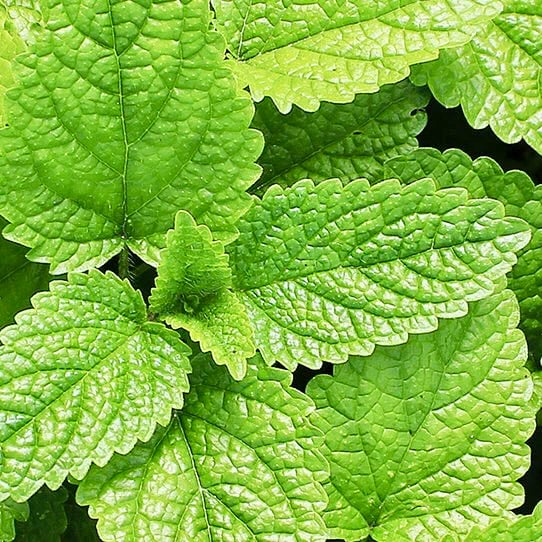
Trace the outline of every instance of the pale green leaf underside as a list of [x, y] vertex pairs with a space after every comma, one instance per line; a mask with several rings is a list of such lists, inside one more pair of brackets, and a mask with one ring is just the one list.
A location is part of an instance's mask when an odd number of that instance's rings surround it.
[[10, 499], [0, 502], [0, 542], [11, 542], [15, 537], [15, 526], [14, 524], [15, 520], [24, 521], [28, 516], [29, 512], [28, 503], [18, 503]]
[[295, 107], [288, 115], [281, 115], [268, 98], [257, 105], [252, 126], [264, 133], [265, 145], [259, 164], [263, 167], [262, 176], [256, 185], [260, 191], [273, 184], [288, 186], [304, 178], [311, 178], [314, 182], [337, 177], [344, 181], [360, 178], [382, 178], [382, 165], [386, 159], [409, 152], [418, 146], [416, 137], [426, 124], [426, 115], [421, 109], [427, 105], [428, 93], [423, 89], [416, 88], [406, 81], [395, 85], [384, 86], [378, 93], [358, 95], [351, 104], [340, 105], [325, 103], [314, 113], [308, 113]]
[[[37, 291], [46, 289], [50, 278], [47, 266], [30, 262], [26, 257], [27, 249], [21, 246], [6, 240], [0, 235], [0, 328], [13, 322], [13, 318], [17, 312], [30, 306], [30, 297]], [[0, 230], [6, 225], [5, 221], [0, 218]]]
[[252, 330], [244, 307], [235, 294], [228, 289], [232, 285], [231, 274], [223, 244], [213, 240], [210, 230], [204, 225], [198, 226], [188, 213], [181, 211], [176, 215], [175, 228], [167, 233], [167, 247], [162, 251], [155, 287], [150, 298], [150, 308], [175, 329], [183, 328], [189, 331], [192, 340], [198, 341], [204, 353], [210, 351], [218, 364], [227, 366], [233, 377], [239, 380], [244, 376], [246, 369], [246, 360], [255, 354], [255, 349], [252, 339]]
[[413, 72], [413, 80], [418, 84], [428, 84], [436, 98], [447, 107], [461, 105], [468, 121], [474, 128], [483, 128], [489, 125], [498, 137], [509, 144], [523, 139], [542, 155], [542, 39], [540, 33], [542, 26], [542, 3], [537, 0], [503, 0], [504, 10], [494, 21], [481, 26], [469, 43], [457, 49], [442, 51], [439, 59], [426, 65], [417, 67]]
[[27, 499], [44, 483], [57, 488], [69, 472], [79, 479], [85, 475], [92, 461], [104, 465], [115, 451], [127, 453], [137, 441], [150, 439], [157, 423], [167, 425], [172, 408], [181, 408], [184, 394], [188, 389], [189, 350], [172, 331], [160, 324], [147, 322], [145, 305], [140, 293], [114, 275], [91, 271], [89, 275], [71, 274], [68, 282], [52, 282], [50, 291], [37, 294], [32, 298], [33, 309], [17, 314], [16, 325], [2, 329], [0, 337], [4, 345], [0, 350], [0, 498], [10, 496], [19, 501]]
[[327, 468], [319, 452], [321, 437], [308, 420], [308, 415], [315, 409], [306, 396], [290, 387], [291, 377], [287, 372], [266, 367], [258, 359], [250, 363], [246, 378], [240, 382], [233, 381], [225, 369], [215, 365], [208, 356], [202, 355], [193, 359], [194, 373], [191, 377], [191, 389], [182, 412], [176, 414], [167, 429], [160, 428], [148, 443], [139, 445], [127, 456], [116, 455], [103, 469], [93, 468], [79, 487], [78, 502], [90, 506], [90, 516], [99, 518], [98, 531], [105, 542], [184, 542], [323, 541], [325, 534], [321, 514], [325, 504], [325, 494], [320, 483], [327, 475]]
[[24, 522], [18, 522], [16, 525], [17, 536], [15, 542], [61, 542], [61, 535], [66, 530], [67, 524], [67, 519], [64, 507], [68, 494], [65, 488], [61, 487], [56, 491], [52, 491], [44, 485], [29, 501], [30, 511], [28, 520]]
[[235, 221], [250, 203], [245, 191], [260, 174], [254, 162], [262, 147], [261, 134], [248, 129], [254, 109], [248, 96], [239, 94], [237, 83], [223, 62], [224, 44], [218, 32], [209, 28], [209, 5], [203, 0], [181, 3], [174, 0], [139, 3], [133, 0], [111, 3], [106, 0], [48, 0], [49, 13], [46, 27], [16, 65], [19, 86], [9, 92], [8, 112], [12, 126], [0, 133], [0, 211], [12, 224], [6, 231], [11, 239], [31, 247], [30, 259], [52, 263], [53, 273], [87, 269], [105, 262], [126, 244], [143, 258], [155, 264], [157, 251], [178, 210], [187, 208], [198, 221], [206, 224], [222, 239], [231, 240]]
[[281, 112], [288, 112], [293, 103], [308, 111], [316, 111], [321, 101], [340, 103], [350, 102], [357, 93], [375, 92], [384, 84], [396, 82], [409, 76], [409, 65], [437, 58], [440, 49], [461, 45], [467, 42], [478, 26], [485, 23], [500, 12], [501, 3], [487, 0], [390, 0], [379, 2], [367, 0], [348, 0], [341, 2], [331, 0], [276, 2], [254, 2], [250, 0], [213, 0], [217, 15], [217, 21], [228, 42], [228, 48], [232, 55], [231, 65], [242, 82], [248, 85], [255, 100], [259, 101], [265, 96], [270, 96]]
[[379, 347], [370, 358], [352, 358], [347, 364], [335, 367], [333, 376], [318, 376], [309, 383], [308, 392], [318, 407], [312, 421], [326, 434], [323, 450], [331, 465], [331, 479], [326, 486], [330, 501], [324, 516], [332, 536], [355, 542], [369, 534], [378, 542], [442, 541], [447, 534], [456, 535], [462, 540], [473, 525], [488, 523], [491, 517], [514, 517], [506, 512], [522, 504], [523, 490], [516, 480], [530, 467], [529, 449], [525, 442], [534, 429], [535, 405], [530, 400], [534, 386], [525, 367], [526, 347], [522, 333], [515, 328], [520, 313], [512, 292], [506, 290], [471, 305], [469, 313], [464, 318], [443, 322], [436, 332], [412, 337], [407, 344], [394, 347]]
[[464, 542], [535, 542], [542, 539], [542, 504], [539, 502], [532, 515], [524, 516], [516, 516], [510, 519], [501, 519], [495, 520], [486, 528], [474, 527], [466, 538]]
[[542, 187], [534, 185], [528, 176], [520, 171], [510, 171], [506, 173], [490, 158], [482, 157], [472, 161], [469, 156], [459, 150], [452, 149], [442, 153], [433, 149], [420, 149], [402, 157], [398, 157], [387, 162], [385, 168], [384, 177], [398, 177], [403, 183], [410, 183], [426, 177], [432, 178], [440, 188], [458, 186], [466, 188], [473, 197], [488, 197], [500, 200], [504, 204], [507, 215], [521, 218], [529, 224], [532, 235], [530, 243], [518, 253], [518, 260], [509, 275], [509, 286], [516, 294], [520, 302], [521, 314], [520, 327], [526, 334], [530, 349], [537, 360], [542, 357]]
[[257, 200], [239, 225], [240, 238], [228, 247], [234, 277], [234, 288], [244, 303], [253, 326], [256, 344], [269, 364], [277, 361], [292, 369], [299, 363], [316, 369], [323, 361], [344, 362], [349, 354], [369, 355], [377, 344], [398, 344], [406, 341], [409, 333], [430, 332], [438, 327], [438, 318], [462, 317], [467, 311], [467, 302], [488, 296], [517, 259], [514, 254], [528, 242], [530, 234], [527, 224], [515, 218], [505, 218], [502, 204], [491, 200], [469, 200], [467, 191], [460, 188], [437, 191], [433, 182], [429, 179], [404, 187], [395, 179], [372, 186], [365, 180], [354, 181], [344, 186], [337, 180], [324, 181], [315, 187], [311, 181], [302, 181], [287, 190], [273, 185], [261, 200]]

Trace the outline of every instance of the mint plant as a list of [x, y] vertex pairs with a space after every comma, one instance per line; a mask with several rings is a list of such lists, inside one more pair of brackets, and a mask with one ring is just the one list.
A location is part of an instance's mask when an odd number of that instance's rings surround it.
[[542, 398], [542, 190], [524, 171], [504, 171], [495, 159], [417, 146], [431, 94], [447, 107], [461, 106], [472, 128], [490, 127], [505, 143], [523, 141], [542, 154], [542, 12], [538, 0], [382, 1], [249, 2], [244, 0], [3, 0], [0, 11], [0, 214], [0, 540], [62, 542], [292, 541], [463, 542], [505, 540], [536, 542], [542, 535], [541, 504], [527, 516], [513, 512], [525, 501], [520, 479], [530, 467], [530, 439]]

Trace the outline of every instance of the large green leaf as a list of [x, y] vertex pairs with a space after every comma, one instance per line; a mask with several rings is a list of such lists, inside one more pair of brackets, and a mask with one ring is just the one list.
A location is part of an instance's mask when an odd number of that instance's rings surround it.
[[461, 45], [467, 42], [478, 27], [497, 15], [502, 7], [500, 3], [488, 0], [387, 0], [376, 2], [369, 0], [294, 0], [286, 2], [254, 2], [250, 0], [212, 0], [216, 10], [218, 24], [227, 39], [233, 68], [242, 82], [249, 84], [254, 100], [259, 101], [265, 96], [270, 96], [281, 112], [288, 112], [293, 103], [308, 111], [315, 111], [322, 100], [339, 103], [351, 102], [356, 93], [377, 91], [384, 84], [396, 82], [409, 76], [409, 65], [437, 58], [440, 49]]
[[[26, 257], [27, 250], [19, 245], [5, 240], [0, 235], [0, 259], [1, 263], [0, 280], [0, 328], [13, 322], [13, 317], [17, 312], [30, 306], [30, 297], [39, 290], [46, 289], [50, 278], [47, 266], [30, 262]], [[5, 225], [5, 221], [0, 218], [0, 228]]]
[[210, 26], [209, 5], [205, 0], [186, 2], [150, 0], [146, 2], [97, 0], [44, 0], [49, 9], [46, 27], [16, 65], [19, 85], [8, 93], [9, 128], [0, 133], [0, 211], [12, 224], [4, 231], [9, 238], [31, 247], [30, 259], [51, 263], [53, 273], [86, 269], [103, 263], [127, 245], [147, 261], [157, 262], [157, 246], [163, 246], [165, 233], [173, 224], [176, 211], [187, 208], [198, 221], [207, 224], [222, 240], [231, 240], [235, 221], [251, 203], [245, 191], [260, 174], [254, 162], [262, 148], [262, 135], [248, 128], [254, 111], [248, 95], [240, 95], [232, 73], [223, 63], [224, 41]]
[[116, 455], [103, 469], [93, 468], [78, 489], [78, 502], [90, 505], [90, 515], [99, 519], [98, 529], [103, 541], [128, 542], [188, 542], [321, 541], [326, 538], [321, 514], [327, 500], [320, 482], [328, 476], [327, 467], [320, 454], [321, 435], [307, 419], [315, 407], [305, 395], [290, 387], [291, 376], [288, 372], [267, 367], [257, 358], [250, 363], [246, 378], [239, 382], [234, 381], [225, 369], [217, 366], [205, 355], [193, 359], [194, 373], [191, 378], [191, 390], [183, 410], [174, 416], [168, 428], [159, 430], [149, 442], [138, 446], [127, 456]]
[[333, 536], [355, 542], [369, 535], [378, 542], [440, 542], [447, 534], [458, 535], [461, 541], [474, 525], [487, 525], [492, 517], [514, 517], [508, 511], [523, 503], [523, 490], [516, 480], [530, 467], [529, 449], [525, 442], [535, 428], [536, 404], [531, 399], [533, 387], [528, 371], [523, 367], [526, 357], [526, 345], [522, 333], [515, 328], [520, 313], [513, 293], [507, 290], [473, 304], [465, 318], [443, 322], [435, 333], [412, 337], [406, 345], [378, 348], [370, 358], [352, 358], [347, 364], [335, 367], [333, 376], [319, 375], [309, 383], [307, 392], [315, 401], [318, 409], [312, 420], [325, 434], [324, 452], [331, 464], [331, 478], [326, 486], [330, 500], [324, 516]]
[[395, 179], [372, 186], [365, 180], [354, 181], [344, 186], [337, 180], [325, 181], [315, 186], [311, 181], [302, 181], [290, 188], [271, 187], [262, 200], [258, 199], [239, 225], [241, 236], [229, 249], [235, 288], [245, 304], [254, 329], [256, 344], [269, 364], [277, 361], [292, 369], [299, 363], [318, 368], [323, 361], [344, 362], [349, 354], [369, 355], [377, 344], [398, 344], [406, 341], [409, 333], [429, 332], [437, 328], [439, 318], [459, 317], [467, 312], [467, 302], [486, 297], [516, 261], [515, 253], [529, 241], [529, 226], [517, 218], [504, 218], [504, 207], [494, 200], [469, 200], [467, 191], [461, 188], [436, 191], [434, 183], [428, 179], [404, 187]]
[[509, 144], [523, 139], [542, 155], [542, 40], [540, 36], [542, 25], [542, 3], [538, 0], [503, 0], [504, 11], [493, 21], [481, 26], [469, 43], [457, 49], [442, 51], [438, 60], [413, 70], [413, 81], [417, 84], [428, 84], [438, 100], [447, 107], [461, 105], [468, 121], [474, 128], [483, 128], [489, 125], [498, 137]]
[[304, 178], [310, 178], [316, 181], [337, 177], [344, 181], [360, 178], [381, 178], [383, 162], [387, 159], [414, 149], [417, 145], [416, 136], [426, 124], [426, 115], [421, 109], [427, 104], [428, 95], [423, 89], [417, 89], [406, 81], [396, 85], [384, 86], [379, 93], [360, 95], [350, 104], [340, 105], [325, 103], [314, 113], [308, 113], [295, 107], [288, 115], [281, 115], [268, 98], [257, 105], [253, 125], [264, 133], [265, 147], [259, 162], [263, 169], [263, 174], [256, 186], [261, 189], [275, 183], [286, 187]]
[[474, 527], [467, 537], [465, 538], [464, 542], [536, 542], [542, 539], [542, 503], [539, 503], [531, 515], [525, 516], [517, 516], [512, 519], [499, 519], [495, 520], [487, 527]]
[[18, 503], [10, 499], [0, 502], [0, 542], [11, 542], [15, 537], [15, 526], [14, 524], [15, 520], [22, 521], [26, 520], [29, 514], [28, 503]]
[[432, 178], [440, 188], [458, 186], [466, 187], [473, 197], [488, 197], [500, 200], [504, 204], [507, 215], [522, 218], [530, 225], [532, 236], [527, 246], [518, 253], [518, 261], [509, 275], [509, 286], [515, 293], [520, 301], [521, 315], [520, 327], [526, 334], [530, 349], [537, 360], [542, 358], [542, 186], [535, 186], [528, 176], [520, 171], [510, 171], [506, 173], [490, 158], [483, 157], [473, 161], [462, 151], [453, 149], [442, 153], [433, 149], [420, 149], [402, 157], [398, 157], [386, 162], [384, 177], [398, 177], [402, 182], [410, 183], [426, 177]]
[[149, 301], [151, 309], [175, 329], [183, 328], [189, 331], [192, 340], [199, 341], [203, 352], [210, 351], [218, 364], [226, 364], [233, 377], [239, 380], [246, 374], [246, 360], [256, 354], [252, 338], [252, 330], [243, 304], [231, 290], [232, 278], [223, 244], [213, 240], [210, 230], [204, 225], [198, 226], [188, 213], [181, 211], [176, 216], [174, 229], [167, 233], [167, 248], [162, 251], [156, 284]]
[[58, 487], [68, 472], [79, 478], [85, 475], [92, 461], [104, 465], [115, 451], [126, 453], [135, 445], [137, 439], [146, 440], [151, 437], [157, 423], [168, 424], [172, 408], [181, 408], [184, 394], [188, 389], [189, 351], [174, 332], [157, 323], [147, 322], [145, 305], [141, 295], [114, 275], [93, 271], [89, 274], [70, 274], [68, 282], [53, 281], [50, 292], [37, 293], [31, 301], [35, 308], [16, 315], [17, 324], [3, 329], [0, 338], [4, 344], [0, 350], [0, 498], [10, 496], [19, 501], [27, 499], [45, 482], [52, 488]]
[[15, 542], [60, 542], [62, 533], [66, 530], [67, 524], [67, 518], [64, 508], [64, 504], [68, 496], [67, 492], [62, 486], [54, 492], [44, 486], [29, 500], [30, 513], [27, 521], [16, 523], [16, 537]]

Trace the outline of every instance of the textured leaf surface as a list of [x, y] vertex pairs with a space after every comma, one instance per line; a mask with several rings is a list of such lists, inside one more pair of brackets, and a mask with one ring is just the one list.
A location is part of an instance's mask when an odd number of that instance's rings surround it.
[[247, 377], [240, 382], [233, 381], [225, 369], [214, 365], [208, 356], [198, 356], [193, 360], [194, 372], [191, 378], [191, 389], [182, 412], [176, 414], [168, 428], [159, 430], [148, 443], [140, 444], [127, 456], [116, 455], [103, 469], [93, 468], [78, 490], [78, 502], [90, 505], [91, 516], [99, 518], [98, 528], [103, 541], [128, 542], [150, 541], [167, 542], [322, 541], [325, 537], [321, 514], [326, 501], [320, 482], [327, 476], [327, 467], [320, 454], [321, 436], [307, 419], [314, 408], [306, 396], [290, 387], [291, 375], [285, 371], [269, 368], [256, 359], [250, 364]]
[[174, 229], [167, 234], [167, 248], [162, 251], [156, 284], [150, 299], [151, 309], [156, 312], [169, 324], [176, 329], [183, 328], [189, 331], [192, 339], [199, 342], [203, 351], [210, 351], [218, 364], [227, 366], [234, 378], [241, 379], [246, 372], [246, 360], [256, 354], [252, 338], [252, 330], [244, 306], [233, 292], [228, 289], [232, 284], [231, 273], [223, 244], [213, 240], [210, 230], [205, 226], [198, 226], [188, 213], [182, 211], [177, 214]]
[[46, 487], [42, 487], [29, 501], [30, 510], [29, 519], [25, 522], [19, 522], [15, 525], [17, 534], [15, 542], [60, 542], [62, 533], [64, 532], [67, 526], [67, 520], [64, 508], [64, 504], [68, 496], [66, 490], [61, 486], [55, 493]]
[[467, 191], [460, 188], [437, 191], [431, 179], [403, 187], [395, 180], [385, 181], [372, 187], [363, 179], [343, 186], [339, 180], [329, 180], [315, 186], [309, 181], [301, 181], [286, 191], [275, 185], [256, 202], [240, 224], [241, 236], [229, 249], [235, 285], [253, 323], [256, 344], [268, 363], [279, 362], [292, 369], [298, 363], [317, 368], [323, 361], [344, 362], [349, 354], [369, 355], [377, 344], [397, 344], [406, 341], [409, 333], [421, 333], [436, 329], [439, 318], [459, 317], [467, 312], [467, 302], [487, 296], [516, 260], [514, 253], [526, 244], [530, 235], [527, 224], [515, 218], [505, 218], [502, 204], [491, 200], [469, 200]]
[[442, 51], [438, 60], [413, 70], [413, 80], [418, 84], [428, 84], [436, 98], [447, 107], [461, 105], [468, 121], [474, 128], [483, 128], [489, 125], [498, 137], [509, 144], [523, 139], [542, 155], [542, 40], [539, 32], [542, 27], [542, 3], [538, 0], [503, 0], [504, 11], [493, 21], [481, 26], [469, 43], [457, 49]]
[[15, 537], [15, 529], [14, 520], [24, 521], [28, 516], [29, 512], [28, 503], [17, 503], [10, 499], [8, 499], [0, 503], [0, 542], [11, 542]]
[[[0, 237], [0, 328], [12, 322], [15, 314], [21, 310], [30, 306], [30, 297], [39, 290], [46, 289], [50, 278], [47, 266], [30, 262], [26, 257], [27, 249]], [[6, 223], [0, 218], [0, 231]]]
[[249, 84], [254, 99], [259, 102], [264, 96], [271, 96], [281, 112], [288, 112], [293, 103], [308, 111], [315, 111], [322, 100], [339, 103], [351, 102], [356, 93], [375, 92], [382, 85], [399, 81], [409, 75], [409, 65], [437, 58], [439, 49], [465, 44], [479, 25], [493, 18], [501, 9], [500, 3], [487, 0], [408, 0], [403, 1], [389, 0], [378, 2], [366, 0], [347, 0], [339, 3], [334, 0], [296, 0], [285, 2], [255, 2], [251, 0], [213, 0], [219, 26], [228, 40], [228, 47], [234, 58], [232, 64], [241, 82]]
[[417, 145], [416, 137], [426, 124], [426, 115], [421, 109], [427, 104], [428, 95], [423, 89], [417, 89], [407, 82], [395, 85], [383, 87], [378, 93], [357, 96], [351, 104], [338, 105], [323, 103], [317, 112], [307, 113], [295, 107], [288, 115], [281, 115], [268, 98], [257, 105], [253, 126], [262, 131], [266, 143], [259, 162], [263, 169], [263, 174], [256, 186], [266, 187], [276, 183], [287, 187], [304, 178], [311, 178], [314, 182], [336, 177], [344, 181], [360, 178], [382, 178], [382, 164], [387, 159], [414, 149]]
[[85, 269], [102, 264], [127, 244], [143, 258], [153, 263], [178, 210], [186, 209], [223, 239], [231, 239], [235, 219], [250, 205], [245, 191], [259, 175], [259, 168], [253, 163], [262, 148], [261, 134], [248, 129], [254, 109], [247, 95], [238, 95], [237, 84], [223, 62], [224, 42], [217, 32], [209, 28], [209, 5], [203, 0], [182, 3], [171, 0], [111, 2], [104, 0], [50, 0], [47, 27], [16, 66], [19, 86], [9, 92], [8, 110], [12, 125], [0, 133], [0, 211], [12, 224], [7, 231], [10, 238], [31, 247], [30, 259], [51, 262], [53, 273]]
[[51, 291], [37, 294], [32, 300], [34, 309], [18, 314], [17, 324], [3, 329], [0, 338], [4, 344], [0, 351], [0, 497], [10, 496], [21, 501], [27, 499], [45, 482], [52, 488], [58, 487], [68, 472], [79, 478], [85, 475], [92, 461], [104, 465], [115, 451], [126, 453], [134, 446], [137, 439], [150, 439], [157, 423], [168, 424], [172, 408], [181, 408], [184, 394], [188, 389], [188, 349], [173, 332], [161, 324], [147, 322], [145, 306], [141, 295], [114, 275], [93, 271], [89, 275], [71, 274], [68, 282], [52, 282]]
[[333, 536], [355, 542], [370, 533], [377, 542], [438, 541], [449, 533], [463, 539], [473, 525], [487, 525], [492, 516], [514, 516], [505, 512], [522, 504], [523, 490], [517, 481], [530, 465], [529, 448], [524, 443], [534, 429], [535, 404], [531, 400], [533, 385], [528, 372], [523, 366], [526, 358], [526, 345], [522, 333], [516, 328], [519, 312], [513, 293], [507, 290], [475, 303], [464, 318], [443, 322], [435, 333], [412, 337], [406, 345], [378, 348], [370, 358], [352, 358], [347, 364], [335, 367], [333, 376], [319, 375], [308, 384], [308, 393], [315, 401], [318, 409], [312, 420], [325, 434], [324, 452], [331, 464], [331, 479], [326, 486], [330, 499], [325, 518]]
[[472, 196], [477, 197], [487, 196], [499, 200], [504, 204], [507, 215], [522, 218], [530, 225], [532, 236], [527, 246], [518, 253], [518, 261], [509, 275], [509, 286], [515, 293], [520, 301], [521, 315], [520, 327], [526, 334], [530, 349], [537, 359], [542, 358], [542, 186], [535, 186], [528, 176], [520, 171], [510, 171], [506, 173], [491, 159], [486, 157], [479, 158], [473, 162], [464, 152], [453, 149], [442, 153], [433, 149], [419, 149], [413, 153], [387, 161], [384, 176], [397, 177], [407, 184], [429, 176], [441, 187], [461, 186], [467, 188]]
[[525, 516], [517, 516], [513, 519], [508, 520], [504, 519], [499, 519], [492, 522], [489, 527], [484, 528], [474, 527], [465, 540], [465, 542], [534, 542], [542, 539], [542, 504], [539, 503], [531, 515]]

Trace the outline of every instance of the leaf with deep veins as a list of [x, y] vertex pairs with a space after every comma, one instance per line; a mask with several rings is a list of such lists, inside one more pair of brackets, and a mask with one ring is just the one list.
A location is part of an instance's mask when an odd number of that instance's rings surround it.
[[418, 66], [413, 72], [413, 79], [416, 84], [428, 84], [436, 98], [447, 107], [455, 107], [460, 104], [469, 123], [475, 128], [484, 128], [489, 125], [498, 137], [509, 144], [523, 139], [542, 155], [542, 39], [539, 32], [542, 27], [542, 3], [538, 0], [503, 0], [504, 11], [491, 22], [480, 26], [470, 42], [460, 48], [442, 51], [439, 59], [426, 65]]
[[526, 358], [526, 341], [517, 326], [519, 310], [512, 292], [504, 291], [471, 305], [470, 313], [463, 318], [444, 322], [434, 333], [412, 337], [407, 344], [393, 347], [380, 347], [369, 358], [352, 358], [347, 364], [335, 367], [333, 376], [319, 375], [309, 383], [307, 391], [318, 407], [312, 421], [326, 434], [323, 450], [331, 465], [331, 477], [326, 486], [330, 500], [324, 517], [333, 537], [357, 542], [369, 535], [378, 542], [429, 542], [444, 540], [447, 534], [462, 541], [474, 525], [487, 525], [493, 517], [514, 518], [509, 511], [523, 503], [523, 490], [517, 481], [530, 465], [529, 448], [525, 443], [535, 428], [536, 404], [532, 399], [533, 384], [528, 372], [523, 366]]
[[168, 424], [172, 408], [181, 408], [184, 392], [188, 391], [189, 350], [174, 332], [157, 323], [147, 322], [146, 309], [141, 294], [114, 275], [91, 271], [89, 275], [71, 274], [67, 282], [52, 282], [50, 291], [37, 294], [32, 299], [33, 309], [17, 314], [15, 325], [3, 329], [0, 333], [0, 351], [0, 498], [12, 497], [18, 501], [24, 501], [46, 482], [51, 488], [58, 487], [69, 472], [79, 479], [84, 476], [92, 461], [103, 466], [114, 452], [127, 453], [140, 440], [149, 440], [157, 424]]
[[426, 116], [422, 109], [427, 105], [429, 94], [425, 89], [417, 88], [406, 82], [383, 87], [378, 93], [360, 95], [350, 104], [338, 104], [323, 103], [315, 113], [308, 113], [296, 107], [287, 115], [282, 115], [274, 106], [271, 100], [267, 99], [256, 105], [256, 112], [252, 126], [262, 131], [265, 139], [265, 148], [258, 162], [263, 168], [263, 174], [255, 186], [261, 192], [262, 188], [275, 184], [289, 186], [305, 178], [311, 178], [314, 182], [337, 177], [344, 181], [360, 178], [381, 178], [384, 161], [394, 156], [406, 153], [417, 147], [416, 137], [426, 124]]
[[175, 329], [183, 328], [189, 331], [192, 340], [199, 341], [201, 349], [205, 352], [210, 351], [218, 364], [227, 366], [233, 377], [239, 380], [246, 374], [246, 360], [255, 354], [255, 349], [252, 339], [252, 329], [243, 304], [231, 289], [231, 272], [223, 244], [213, 240], [210, 230], [204, 225], [198, 226], [188, 213], [181, 211], [177, 215], [174, 229], [167, 233], [167, 247], [162, 251], [156, 284], [149, 301], [151, 309]]
[[248, 95], [240, 94], [236, 80], [223, 62], [224, 44], [220, 34], [209, 27], [210, 11], [206, 0], [168, 1], [47, 0], [49, 11], [46, 26], [16, 65], [17, 87], [8, 93], [7, 110], [12, 125], [0, 133], [0, 213], [13, 223], [4, 231], [10, 239], [31, 247], [30, 259], [51, 263], [53, 273], [86, 269], [102, 264], [127, 245], [145, 260], [156, 263], [167, 230], [172, 227], [176, 211], [187, 208], [198, 221], [207, 224], [216, 236], [228, 242], [235, 233], [234, 223], [251, 202], [245, 192], [260, 173], [254, 162], [262, 148], [261, 134], [248, 128], [254, 111]]
[[389, 345], [405, 342], [409, 333], [423, 333], [437, 329], [439, 319], [466, 315], [468, 302], [488, 296], [516, 261], [515, 253], [529, 241], [529, 225], [516, 218], [505, 218], [502, 204], [493, 200], [469, 200], [467, 190], [456, 188], [437, 191], [429, 178], [404, 187], [395, 179], [371, 186], [363, 179], [344, 185], [338, 180], [325, 181], [315, 186], [311, 181], [301, 181], [289, 189], [272, 186], [239, 223], [240, 237], [229, 247], [234, 289], [245, 304], [253, 327], [256, 344], [269, 364], [278, 361], [290, 369], [299, 363], [316, 368], [324, 361], [344, 362], [349, 354], [369, 355], [377, 344]]
[[509, 286], [519, 299], [521, 311], [520, 327], [526, 334], [530, 349], [538, 361], [542, 358], [542, 186], [535, 186], [529, 177], [521, 171], [510, 171], [505, 173], [496, 162], [485, 156], [472, 161], [469, 156], [457, 149], [452, 149], [442, 153], [434, 149], [424, 148], [386, 162], [384, 176], [397, 177], [404, 183], [411, 183], [423, 178], [431, 177], [439, 187], [463, 186], [474, 197], [489, 197], [499, 200], [504, 204], [507, 215], [521, 218], [530, 225], [532, 236], [530, 242], [518, 254], [518, 261], [508, 276]]
[[291, 375], [285, 371], [267, 367], [258, 359], [251, 360], [246, 378], [239, 382], [234, 381], [225, 369], [215, 365], [208, 356], [200, 355], [193, 360], [194, 372], [191, 378], [191, 390], [183, 410], [175, 415], [167, 429], [160, 428], [149, 442], [138, 446], [127, 456], [116, 455], [103, 469], [93, 468], [78, 489], [78, 502], [90, 506], [90, 516], [98, 518], [99, 534], [105, 542], [210, 542], [323, 541], [326, 535], [321, 516], [326, 500], [321, 483], [327, 476], [327, 466], [320, 453], [321, 435], [307, 419], [315, 407], [304, 394], [290, 387]]
[[499, 13], [502, 4], [491, 0], [387, 0], [376, 2], [372, 0], [300, 0], [267, 2], [248, 0], [212, 0], [216, 11], [218, 25], [226, 37], [232, 57], [231, 64], [241, 81], [249, 85], [254, 99], [259, 102], [264, 96], [270, 96], [282, 112], [289, 112], [293, 103], [308, 111], [317, 111], [321, 101], [340, 103], [351, 102], [357, 93], [376, 92], [382, 85], [402, 80], [408, 76], [410, 65], [438, 58], [440, 49], [461, 45], [467, 42], [478, 27]]

